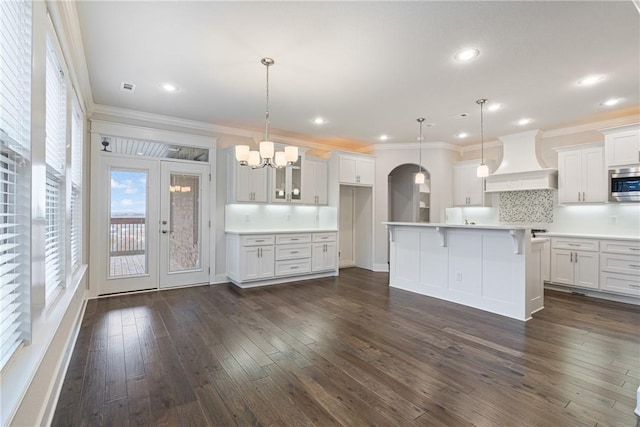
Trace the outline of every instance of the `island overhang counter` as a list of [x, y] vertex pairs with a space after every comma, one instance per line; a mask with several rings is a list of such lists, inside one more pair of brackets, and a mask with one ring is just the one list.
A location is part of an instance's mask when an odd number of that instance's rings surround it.
[[390, 246], [390, 263], [389, 286], [461, 304], [524, 321], [530, 319], [533, 313], [543, 308], [542, 242], [532, 242], [529, 228], [521, 226], [481, 225], [463, 225], [428, 223], [383, 222], [389, 230]]

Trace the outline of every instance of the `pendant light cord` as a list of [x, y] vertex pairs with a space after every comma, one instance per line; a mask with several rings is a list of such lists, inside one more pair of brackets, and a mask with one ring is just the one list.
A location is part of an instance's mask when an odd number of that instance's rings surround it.
[[481, 121], [481, 151], [482, 163], [480, 164], [484, 165], [484, 132], [483, 111], [483, 107], [484, 105], [487, 101], [487, 99], [479, 99], [475, 102], [480, 105]]
[[270, 122], [269, 105], [269, 68], [270, 64], [266, 63], [268, 64], [265, 64], [266, 68], [266, 102], [265, 125], [265, 141], [269, 141], [269, 126]]
[[419, 166], [418, 173], [421, 173], [422, 169], [422, 162], [421, 158], [422, 148], [422, 142], [423, 138], [422, 133], [424, 118], [418, 118], [417, 120], [419, 123]]

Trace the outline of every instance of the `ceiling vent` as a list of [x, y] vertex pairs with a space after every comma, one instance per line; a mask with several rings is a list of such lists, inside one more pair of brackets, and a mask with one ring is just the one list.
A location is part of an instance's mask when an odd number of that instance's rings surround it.
[[132, 93], [135, 91], [135, 84], [126, 82], [121, 82], [120, 90], [123, 92]]

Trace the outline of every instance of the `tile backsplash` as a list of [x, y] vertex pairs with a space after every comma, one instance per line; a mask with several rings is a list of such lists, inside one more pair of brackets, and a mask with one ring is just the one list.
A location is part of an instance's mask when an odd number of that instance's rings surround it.
[[554, 190], [529, 190], [524, 191], [503, 192], [499, 193], [499, 219], [500, 223], [508, 223], [512, 224], [517, 223], [553, 223], [554, 201]]

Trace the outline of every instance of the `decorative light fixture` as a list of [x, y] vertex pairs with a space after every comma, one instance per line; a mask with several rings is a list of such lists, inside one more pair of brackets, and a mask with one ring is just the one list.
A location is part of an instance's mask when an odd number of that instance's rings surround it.
[[419, 145], [419, 159], [418, 172], [415, 176], [415, 181], [414, 179], [415, 184], [425, 184], [425, 175], [422, 171], [422, 160], [421, 162], [422, 144], [423, 138], [422, 133], [422, 129], [425, 118], [419, 118], [415, 120], [419, 123], [419, 139], [418, 137]]
[[488, 99], [480, 99], [475, 102], [480, 105], [481, 129], [481, 155], [482, 159], [480, 164], [477, 169], [477, 177], [487, 177], [489, 174], [489, 170], [488, 166], [484, 162], [484, 135], [483, 112], [483, 107], [487, 100]]
[[261, 62], [266, 68], [266, 102], [265, 125], [265, 135], [264, 140], [259, 143], [259, 151], [250, 150], [249, 145], [239, 145], [235, 147], [235, 152], [236, 160], [243, 166], [250, 166], [255, 169], [267, 166], [274, 168], [279, 168], [291, 166], [298, 160], [298, 147], [292, 146], [285, 147], [283, 151], [275, 152], [273, 142], [269, 140], [269, 127], [270, 123], [269, 106], [269, 68], [275, 61], [271, 58], [262, 58]]

